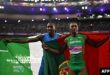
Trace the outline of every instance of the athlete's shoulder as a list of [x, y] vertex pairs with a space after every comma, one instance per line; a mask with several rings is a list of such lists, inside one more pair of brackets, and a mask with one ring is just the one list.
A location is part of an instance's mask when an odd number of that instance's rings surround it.
[[66, 36], [65, 40], [68, 41], [71, 37], [71, 35], [69, 34], [64, 35]]
[[42, 39], [44, 36], [45, 35], [40, 33], [36, 35], [35, 34], [35, 38], [37, 38]]
[[79, 35], [79, 37], [86, 39], [86, 35], [85, 35], [82, 33], [77, 34]]
[[56, 33], [55, 32], [54, 37], [57, 38], [61, 37], [61, 34], [60, 33]]
[[48, 35], [48, 33], [44, 33], [41, 35], [45, 36], [43, 35]]
[[57, 32], [54, 34], [61, 35], [61, 33], [57, 33]]
[[86, 36], [82, 33], [78, 33], [78, 35], [82, 36]]

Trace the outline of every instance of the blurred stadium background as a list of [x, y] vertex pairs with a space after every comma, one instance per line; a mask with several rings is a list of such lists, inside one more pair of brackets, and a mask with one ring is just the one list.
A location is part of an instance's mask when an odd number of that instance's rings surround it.
[[74, 20], [78, 21], [78, 22], [80, 26], [79, 31], [84, 32], [91, 32], [95, 31], [100, 32], [110, 32], [110, 1], [108, 0], [0, 0], [0, 35], [10, 35], [14, 36], [16, 35], [27, 36], [34, 35], [38, 33], [41, 33], [46, 32], [46, 25], [48, 22], [52, 22], [56, 24], [57, 30], [57, 31], [62, 33], [63, 32], [68, 32], [68, 24], [71, 22], [76, 21]]

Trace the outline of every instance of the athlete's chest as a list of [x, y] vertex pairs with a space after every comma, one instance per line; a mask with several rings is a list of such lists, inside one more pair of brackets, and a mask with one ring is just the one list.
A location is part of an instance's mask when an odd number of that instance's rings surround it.
[[47, 34], [46, 33], [43, 37], [43, 42], [47, 42], [58, 38], [60, 35], [58, 34], [54, 34], [54, 36], [52, 36], [52, 37]]
[[81, 45], [84, 41], [84, 39], [82, 37], [78, 36], [76, 37], [69, 37], [68, 41], [68, 45]]

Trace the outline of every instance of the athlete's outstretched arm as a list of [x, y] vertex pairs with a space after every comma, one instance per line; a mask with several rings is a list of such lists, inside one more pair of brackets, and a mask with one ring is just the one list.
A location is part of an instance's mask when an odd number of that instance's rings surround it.
[[21, 43], [34, 42], [41, 41], [43, 36], [44, 35], [39, 35], [37, 36], [36, 36], [32, 38], [24, 38], [12, 39], [5, 39], [6, 42], [14, 42]]
[[100, 46], [106, 42], [109, 38], [109, 36], [107, 37], [101, 41], [97, 42], [96, 48]]
[[87, 44], [94, 46], [92, 47], [96, 47], [96, 42], [93, 41], [95, 40], [92, 40], [87, 37], [86, 38], [86, 43], [89, 43]]
[[110, 38], [108, 37], [104, 39], [100, 42], [95, 42], [95, 41], [88, 38], [86, 39], [86, 43], [90, 44], [91, 45], [96, 48], [103, 44], [105, 41], [106, 43], [107, 38], [108, 39]]

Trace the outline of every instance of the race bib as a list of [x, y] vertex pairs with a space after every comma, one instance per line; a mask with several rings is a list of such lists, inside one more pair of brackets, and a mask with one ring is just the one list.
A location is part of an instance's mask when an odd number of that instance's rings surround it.
[[81, 52], [82, 50], [82, 46], [72, 46], [68, 48], [70, 49], [69, 50], [72, 52]]

